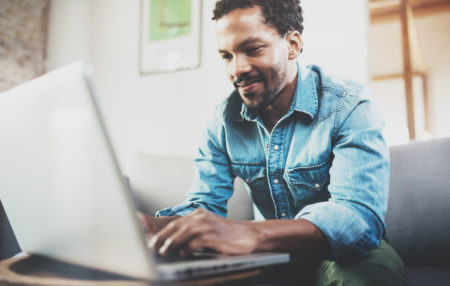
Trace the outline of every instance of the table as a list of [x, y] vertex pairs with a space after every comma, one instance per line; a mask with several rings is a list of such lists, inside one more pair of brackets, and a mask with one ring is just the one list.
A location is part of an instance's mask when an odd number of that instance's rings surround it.
[[11, 258], [0, 262], [0, 286], [6, 285], [23, 286], [28, 285], [41, 286], [94, 286], [138, 286], [161, 285], [193, 286], [220, 285], [253, 285], [253, 278], [257, 276], [261, 273], [261, 269], [240, 272], [211, 277], [180, 282], [150, 282], [134, 280], [123, 276], [111, 274], [86, 268], [60, 262], [47, 258], [30, 255], [22, 255], [17, 257]]

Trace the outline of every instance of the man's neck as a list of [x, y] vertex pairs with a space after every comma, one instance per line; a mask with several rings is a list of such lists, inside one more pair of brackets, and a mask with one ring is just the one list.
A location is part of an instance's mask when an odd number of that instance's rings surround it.
[[292, 75], [288, 79], [288, 83], [273, 102], [264, 109], [260, 114], [260, 116], [265, 126], [269, 133], [271, 133], [273, 128], [280, 119], [289, 111], [297, 84], [297, 67], [295, 64], [295, 71], [290, 73]]

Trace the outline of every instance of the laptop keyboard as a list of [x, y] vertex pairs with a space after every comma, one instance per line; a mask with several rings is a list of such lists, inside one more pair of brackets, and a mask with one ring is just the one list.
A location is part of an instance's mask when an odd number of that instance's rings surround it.
[[157, 263], [172, 263], [190, 261], [204, 260], [213, 259], [217, 257], [217, 253], [198, 251], [199, 252], [195, 252], [188, 256], [182, 256], [174, 255], [162, 256], [158, 255], [154, 257]]

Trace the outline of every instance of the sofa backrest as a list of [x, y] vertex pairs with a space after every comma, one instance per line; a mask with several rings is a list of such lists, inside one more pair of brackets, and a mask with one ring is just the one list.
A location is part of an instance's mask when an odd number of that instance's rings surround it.
[[388, 241], [396, 250], [408, 266], [419, 265], [450, 265], [450, 138], [427, 141], [415, 142], [390, 148], [391, 164], [390, 190], [386, 220]]

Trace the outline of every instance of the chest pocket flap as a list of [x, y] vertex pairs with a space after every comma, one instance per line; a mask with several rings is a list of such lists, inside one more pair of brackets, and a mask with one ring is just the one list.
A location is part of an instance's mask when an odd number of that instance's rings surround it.
[[327, 191], [327, 187], [329, 183], [329, 169], [332, 162], [325, 162], [320, 164], [312, 166], [307, 166], [295, 167], [286, 171], [284, 177], [294, 200], [295, 205], [301, 207], [306, 203], [311, 203], [325, 200], [329, 197], [329, 193]]
[[251, 184], [260, 179], [262, 179], [266, 177], [266, 172], [265, 165], [263, 164], [248, 164], [236, 163], [232, 163], [232, 170], [234, 175], [241, 178], [243, 180], [248, 184]]

